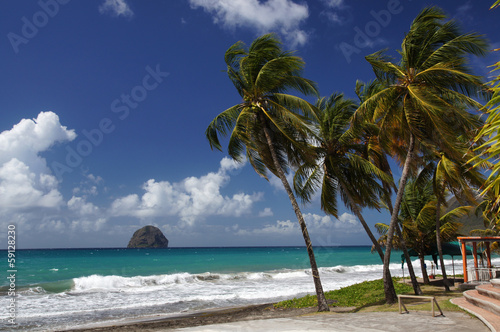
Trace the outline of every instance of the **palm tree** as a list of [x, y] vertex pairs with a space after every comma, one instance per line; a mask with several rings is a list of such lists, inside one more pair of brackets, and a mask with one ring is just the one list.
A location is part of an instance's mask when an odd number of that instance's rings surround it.
[[[447, 213], [438, 212], [437, 202], [433, 187], [433, 181], [431, 180], [422, 185], [421, 181], [416, 179], [411, 179], [405, 188], [399, 216], [399, 221], [403, 227], [402, 237], [396, 236], [392, 238], [394, 248], [400, 248], [403, 238], [410, 249], [411, 248], [418, 254], [421, 266], [424, 283], [428, 285], [429, 281], [425, 266], [424, 256], [429, 254], [436, 238], [436, 232], [440, 233], [440, 237], [445, 242], [455, 240], [461, 225], [457, 220], [467, 214], [471, 207], [461, 206]], [[378, 239], [381, 243], [386, 244], [389, 225], [381, 223], [377, 223], [376, 227], [378, 231], [382, 236]], [[440, 220], [440, 228], [436, 229], [435, 225], [436, 215], [441, 215]], [[443, 266], [443, 260], [439, 263]], [[443, 210], [443, 206], [438, 209]]]
[[361, 213], [361, 207], [379, 208], [378, 200], [380, 196], [385, 194], [384, 189], [377, 181], [378, 177], [384, 179], [386, 183], [392, 183], [392, 175], [383, 172], [369, 161], [361, 156], [364, 146], [360, 141], [349, 129], [351, 118], [357, 108], [357, 104], [352, 100], [345, 98], [343, 94], [334, 93], [330, 97], [319, 99], [316, 104], [316, 109], [312, 121], [316, 128], [313, 140], [315, 144], [314, 150], [317, 157], [316, 163], [312, 165], [304, 164], [297, 170], [294, 180], [295, 192], [306, 202], [310, 201], [313, 194], [317, 189], [321, 189], [320, 201], [322, 209], [328, 214], [338, 217], [337, 204], [338, 194], [346, 206], [357, 216], [383, 261], [384, 253]]
[[[392, 240], [399, 213], [404, 190], [411, 167], [416, 168], [414, 163], [425, 148], [433, 148], [443, 152], [452, 158], [457, 157], [457, 152], [451, 143], [465, 129], [458, 125], [468, 120], [467, 112], [462, 105], [478, 109], [482, 106], [471, 97], [483, 97], [483, 84], [481, 78], [470, 73], [467, 63], [467, 54], [482, 55], [487, 54], [487, 43], [483, 37], [474, 33], [462, 34], [454, 20], [443, 22], [446, 17], [442, 10], [434, 7], [424, 9], [413, 21], [409, 31], [403, 40], [400, 52], [401, 59], [396, 63], [382, 50], [366, 57], [367, 61], [371, 64], [377, 78], [386, 84], [386, 88], [365, 101], [358, 110], [354, 119], [354, 124], [363, 122], [363, 118], [371, 118], [381, 127], [381, 138], [389, 142], [395, 142], [402, 154], [397, 157], [404, 162], [387, 236], [388, 240], [384, 260], [384, 284], [387, 303], [394, 303], [396, 299], [393, 290], [392, 280], [388, 279]], [[454, 119], [453, 125], [446, 119]]]
[[[384, 172], [391, 175], [391, 181], [390, 183], [382, 181], [383, 186], [386, 194], [382, 198], [384, 207], [388, 209], [391, 215], [393, 211], [392, 206], [392, 200], [391, 196], [393, 184], [392, 173], [388, 160], [386, 151], [391, 149], [391, 144], [384, 144], [384, 142], [380, 140], [378, 127], [374, 124], [370, 124], [371, 130], [365, 131], [364, 144], [365, 148], [363, 152], [363, 156]], [[358, 80], [356, 83], [356, 93], [361, 103], [363, 103], [370, 97], [384, 89], [384, 87], [379, 81], [375, 80], [365, 84], [364, 82]], [[406, 244], [402, 235], [399, 225], [396, 225], [395, 230], [397, 235], [401, 240], [400, 247], [405, 257], [407, 264], [413, 289], [416, 295], [421, 295], [422, 293], [415, 274], [410, 256], [407, 249]], [[382, 257], [382, 263], [384, 260]]]
[[434, 174], [432, 180], [434, 193], [436, 197], [436, 241], [440, 262], [445, 290], [450, 291], [449, 285], [444, 264], [442, 248], [442, 241], [439, 230], [441, 227], [440, 221], [441, 217], [440, 211], [443, 204], [446, 208], [446, 192], [450, 191], [462, 204], [466, 202], [471, 203], [476, 203], [476, 199], [471, 186], [480, 187], [484, 181], [480, 173], [473, 169], [469, 170], [465, 166], [466, 159], [462, 159], [459, 163], [447, 158], [445, 154], [441, 154], [441, 158], [438, 162], [434, 170]]
[[[496, 213], [492, 207], [495, 203], [495, 198], [491, 196], [488, 192], [485, 197], [481, 197], [481, 202], [476, 206], [475, 213], [477, 217], [481, 213], [483, 220], [485, 229], [476, 229], [471, 231], [470, 234], [474, 236], [498, 236], [500, 233], [500, 214]], [[500, 242], [493, 242], [491, 248], [496, 250], [500, 248]]]
[[[490, 214], [496, 214], [500, 213], [500, 163], [497, 161], [500, 154], [499, 138], [500, 140], [500, 74], [490, 82], [493, 95], [491, 99], [487, 104], [487, 110], [488, 116], [483, 127], [477, 136], [477, 140], [487, 139], [488, 140], [475, 149], [480, 152], [479, 155], [471, 159], [470, 162], [475, 164], [475, 167], [484, 167], [484, 161], [490, 161], [496, 164], [486, 166], [492, 170], [487, 179], [485, 187], [480, 195], [486, 197], [489, 202], [488, 207]], [[493, 71], [500, 71], [500, 60], [493, 65]], [[500, 5], [500, 0], [497, 0], [491, 7], [492, 10]], [[493, 51], [500, 51], [500, 49], [496, 49]]]
[[309, 257], [318, 303], [318, 311], [330, 311], [325, 298], [311, 242], [305, 222], [292, 190], [286, 178], [286, 174], [290, 166], [297, 166], [312, 159], [307, 138], [311, 132], [306, 117], [313, 109], [313, 105], [298, 97], [285, 93], [291, 89], [306, 95], [318, 96], [315, 83], [302, 77], [301, 73], [305, 64], [303, 60], [289, 52], [283, 51], [280, 43], [273, 34], [266, 34], [254, 40], [248, 49], [243, 42], [237, 42], [228, 49], [225, 54], [228, 75], [242, 98], [241, 102], [220, 113], [209, 125], [206, 131], [206, 136], [212, 148], [222, 150], [218, 135], [226, 136], [231, 131], [228, 147], [228, 153], [235, 161], [242, 161], [246, 152], [246, 157], [259, 175], [267, 179], [267, 170], [280, 179], [288, 195], [301, 228]]

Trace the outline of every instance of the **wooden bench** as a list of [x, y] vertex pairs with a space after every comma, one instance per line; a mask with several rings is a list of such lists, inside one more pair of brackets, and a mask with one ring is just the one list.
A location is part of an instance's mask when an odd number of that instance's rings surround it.
[[441, 314], [441, 316], [445, 316], [444, 315], [437, 302], [434, 296], [427, 296], [407, 295], [396, 295], [398, 296], [399, 310], [400, 315], [402, 312], [402, 307], [404, 307], [405, 311], [405, 313], [409, 313], [409, 312], [404, 304], [402, 300], [402, 298], [412, 298], [419, 299], [430, 300], [432, 305], [432, 316], [435, 317], [434, 303], [435, 304], [439, 310]]

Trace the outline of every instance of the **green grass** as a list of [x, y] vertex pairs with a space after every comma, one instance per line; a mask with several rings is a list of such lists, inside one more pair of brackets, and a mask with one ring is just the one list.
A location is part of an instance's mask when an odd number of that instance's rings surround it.
[[[326, 299], [336, 301], [331, 306], [346, 307], [355, 307], [358, 309], [366, 306], [383, 304], [385, 301], [383, 282], [384, 280], [380, 279], [379, 280], [367, 281], [332, 291], [325, 292]], [[307, 295], [307, 296], [284, 301], [275, 304], [275, 307], [282, 308], [300, 308], [317, 306], [317, 299], [315, 295]], [[393, 278], [396, 291], [397, 294], [404, 294], [412, 292], [413, 290], [410, 284], [398, 283], [399, 278]]]

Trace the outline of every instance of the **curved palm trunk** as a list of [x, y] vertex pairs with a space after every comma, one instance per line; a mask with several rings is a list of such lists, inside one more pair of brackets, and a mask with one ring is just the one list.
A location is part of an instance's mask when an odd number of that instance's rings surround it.
[[293, 193], [293, 192], [279, 163], [274, 149], [269, 131], [262, 117], [261, 120], [269, 149], [271, 153], [274, 165], [285, 189], [288, 195], [300, 225], [309, 257], [314, 284], [315, 286], [318, 303], [318, 312], [329, 311], [329, 308], [325, 297], [320, 278], [311, 241], [308, 232], [306, 224], [304, 220], [298, 204]]
[[442, 249], [442, 245], [440, 233], [440, 226], [441, 228], [440, 219], [440, 215], [441, 201], [439, 197], [438, 197], [436, 205], [436, 241], [439, 257], [443, 278], [443, 282], [445, 289], [445, 291], [449, 292], [450, 290], [450, 284], [446, 274]]
[[400, 180], [399, 186], [389, 227], [387, 235], [387, 242], [384, 260], [383, 278], [384, 282], [385, 297], [387, 304], [392, 304], [396, 302], [396, 295], [389, 268], [391, 251], [392, 247], [392, 242], [394, 234], [394, 230], [398, 221], [398, 216], [403, 196], [405, 186], [408, 178], [410, 165], [413, 161], [414, 148], [415, 144], [415, 138], [413, 134], [410, 134], [410, 139], [407, 156], [405, 162]]

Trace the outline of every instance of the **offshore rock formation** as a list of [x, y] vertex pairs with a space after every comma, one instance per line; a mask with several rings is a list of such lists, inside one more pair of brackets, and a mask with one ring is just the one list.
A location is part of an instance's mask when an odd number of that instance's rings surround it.
[[127, 248], [168, 248], [168, 239], [164, 235], [159, 228], [149, 225], [136, 231], [133, 235], [128, 244]]

